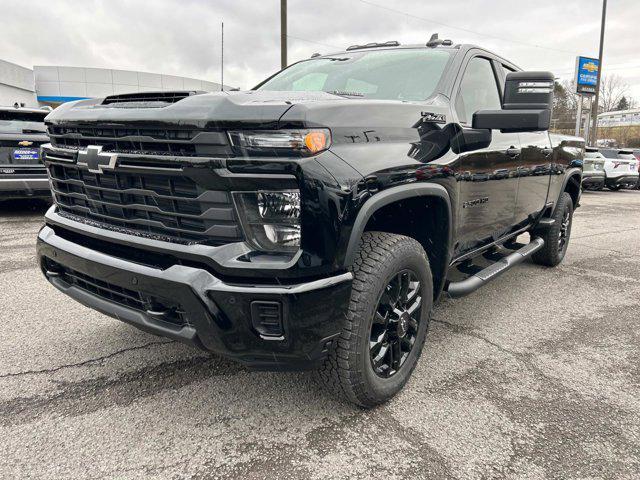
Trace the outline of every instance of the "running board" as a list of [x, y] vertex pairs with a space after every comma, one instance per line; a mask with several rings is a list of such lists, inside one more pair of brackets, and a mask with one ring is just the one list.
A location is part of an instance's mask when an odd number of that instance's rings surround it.
[[498, 261], [492, 264], [486, 268], [462, 281], [448, 283], [447, 292], [451, 298], [458, 298], [469, 294], [475, 291], [479, 288], [500, 275], [514, 266], [520, 263], [544, 246], [544, 240], [538, 237], [534, 239], [528, 244]]

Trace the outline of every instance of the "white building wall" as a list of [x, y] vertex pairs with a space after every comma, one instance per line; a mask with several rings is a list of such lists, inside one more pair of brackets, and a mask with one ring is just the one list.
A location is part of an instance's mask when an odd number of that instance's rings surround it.
[[59, 103], [80, 98], [102, 97], [108, 95], [148, 91], [187, 90], [220, 91], [220, 85], [216, 83], [185, 77], [124, 70], [74, 67], [34, 66], [35, 88], [39, 101], [46, 103]]
[[35, 93], [33, 71], [12, 63], [0, 60], [0, 106], [12, 106], [16, 102], [25, 104], [25, 106], [34, 107], [38, 106]]

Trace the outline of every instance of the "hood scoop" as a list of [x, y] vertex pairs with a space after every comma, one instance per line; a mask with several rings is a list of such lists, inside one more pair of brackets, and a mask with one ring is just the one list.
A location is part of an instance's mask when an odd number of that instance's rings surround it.
[[104, 99], [101, 105], [107, 105], [115, 107], [132, 108], [138, 108], [161, 107], [178, 102], [190, 96], [206, 93], [202, 91], [163, 91], [161, 92], [146, 92], [123, 94], [108, 96]]

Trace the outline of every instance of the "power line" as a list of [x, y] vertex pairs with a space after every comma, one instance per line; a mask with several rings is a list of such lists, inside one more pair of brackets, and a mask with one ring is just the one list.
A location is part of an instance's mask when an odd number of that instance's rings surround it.
[[452, 25], [412, 14], [407, 12], [392, 8], [366, 0], [357, 0], [362, 3], [382, 9], [398, 14], [417, 19], [429, 23], [435, 24], [487, 38], [490, 38], [512, 43], [519, 44], [535, 48], [559, 51], [557, 52], [568, 53], [574, 55], [578, 55], [578, 53], [571, 51], [556, 48], [542, 45], [528, 43], [526, 42], [497, 36], [484, 33], [461, 27], [457, 27]]
[[343, 50], [344, 50], [344, 47], [341, 47], [333, 45], [315, 41], [287, 34], [286, 37], [291, 38], [309, 43], [336, 49]]

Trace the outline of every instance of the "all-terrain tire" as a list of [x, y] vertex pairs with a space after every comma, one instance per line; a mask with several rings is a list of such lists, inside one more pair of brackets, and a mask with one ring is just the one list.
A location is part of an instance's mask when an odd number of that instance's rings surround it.
[[539, 235], [545, 242], [544, 247], [532, 255], [533, 262], [545, 266], [554, 267], [561, 263], [566, 253], [570, 238], [574, 207], [572, 198], [568, 193], [564, 192], [561, 196], [553, 216], [555, 221], [553, 225]]
[[[346, 312], [341, 333], [330, 352], [328, 357], [317, 373], [317, 378], [335, 394], [357, 405], [369, 408], [387, 401], [403, 388], [415, 367], [424, 345], [433, 304], [433, 282], [428, 257], [421, 245], [415, 240], [405, 236], [381, 232], [364, 232], [353, 267], [354, 277], [350, 302]], [[422, 296], [414, 342], [403, 363], [392, 376], [385, 378], [376, 373], [370, 354], [370, 338], [374, 318], [382, 298], [394, 276], [409, 269], [420, 282], [415, 290]]]

